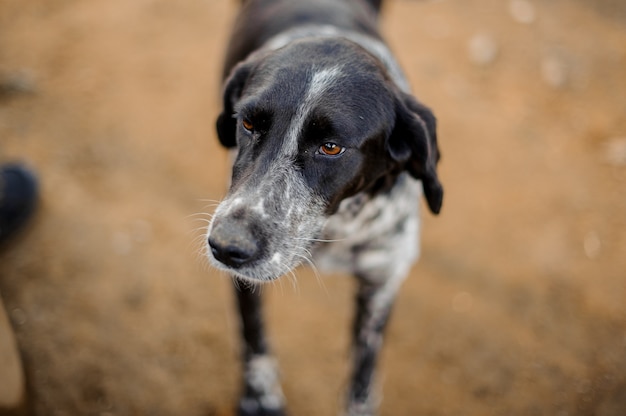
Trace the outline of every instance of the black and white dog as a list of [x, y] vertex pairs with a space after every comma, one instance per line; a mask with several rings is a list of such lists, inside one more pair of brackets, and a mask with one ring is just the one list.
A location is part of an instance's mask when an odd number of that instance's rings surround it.
[[423, 193], [432, 212], [439, 213], [444, 193], [435, 169], [439, 158], [434, 117], [430, 110], [410, 95], [408, 82], [376, 29], [381, 0], [244, 0], [230, 43], [224, 69], [223, 111], [216, 120], [220, 143], [235, 152], [230, 191], [217, 208], [208, 229], [208, 255], [213, 265], [228, 272], [237, 280], [252, 284], [235, 284], [244, 343], [244, 392], [239, 404], [239, 415], [284, 415], [284, 399], [278, 379], [278, 370], [264, 336], [260, 294], [253, 284], [274, 280], [304, 262], [314, 262], [318, 268], [346, 271], [355, 275], [359, 283], [353, 332], [353, 368], [346, 407], [347, 415], [375, 415], [377, 402], [371, 391], [374, 369], [385, 326], [396, 294], [419, 252], [419, 197]]

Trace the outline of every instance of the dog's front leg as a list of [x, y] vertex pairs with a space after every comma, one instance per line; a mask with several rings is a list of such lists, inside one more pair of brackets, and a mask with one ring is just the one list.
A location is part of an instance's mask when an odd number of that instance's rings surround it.
[[243, 393], [238, 406], [238, 416], [285, 416], [284, 405], [284, 397], [280, 385], [276, 360], [269, 352], [264, 332], [260, 289], [242, 282], [235, 286], [237, 300], [241, 321], [241, 332], [243, 343], [243, 374], [244, 382]]
[[353, 370], [348, 397], [347, 410], [347, 416], [371, 416], [376, 414], [378, 402], [375, 392], [372, 387], [377, 357], [383, 342], [383, 333], [388, 320], [397, 291], [402, 279], [395, 279], [373, 283], [361, 277], [356, 298], [356, 312], [353, 330]]

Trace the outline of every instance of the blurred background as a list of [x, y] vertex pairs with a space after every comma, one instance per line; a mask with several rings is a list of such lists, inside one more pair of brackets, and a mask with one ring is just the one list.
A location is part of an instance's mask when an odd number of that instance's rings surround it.
[[[581, 415], [618, 416], [626, 414], [626, 3], [618, 0], [388, 0], [382, 18], [383, 32], [405, 69], [417, 96], [434, 109], [439, 121], [440, 175], [446, 191], [442, 215], [434, 217], [424, 210], [423, 254], [400, 294], [388, 332], [380, 370], [383, 398], [380, 415]], [[13, 328], [23, 362], [27, 398], [21, 405], [5, 404], [4, 414], [65, 415], [231, 415], [239, 389], [237, 324], [228, 277], [209, 268], [201, 256], [204, 223], [225, 191], [228, 167], [213, 128], [219, 110], [219, 73], [237, 0], [1, 0], [0, 5], [0, 162], [23, 161], [37, 171], [41, 186], [40, 206], [29, 226], [0, 252], [0, 291], [9, 323], [0, 327], [0, 339], [9, 340]], [[346, 276], [319, 276], [300, 268], [296, 285], [289, 278], [265, 287], [269, 332], [282, 369], [290, 414], [318, 416], [338, 414], [347, 380], [349, 332], [353, 303], [353, 280]], [[7, 370], [11, 355], [0, 356], [0, 392], [20, 385], [19, 375]]]

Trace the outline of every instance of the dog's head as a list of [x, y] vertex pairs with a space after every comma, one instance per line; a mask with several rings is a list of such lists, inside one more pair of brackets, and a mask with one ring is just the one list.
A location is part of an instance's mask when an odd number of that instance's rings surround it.
[[342, 200], [359, 192], [370, 190], [383, 179], [407, 171], [422, 182], [425, 196], [431, 211], [438, 214], [442, 202], [443, 190], [437, 176], [436, 166], [439, 156], [436, 139], [435, 118], [429, 109], [398, 89], [379, 62], [362, 48], [346, 39], [299, 40], [276, 51], [256, 53], [234, 68], [225, 85], [223, 111], [216, 122], [220, 143], [237, 151], [233, 167], [231, 187], [227, 196], [217, 208], [208, 232], [209, 256], [215, 265], [245, 279], [260, 281], [272, 280], [289, 271], [308, 256], [308, 249], [321, 231], [328, 216], [335, 212]]

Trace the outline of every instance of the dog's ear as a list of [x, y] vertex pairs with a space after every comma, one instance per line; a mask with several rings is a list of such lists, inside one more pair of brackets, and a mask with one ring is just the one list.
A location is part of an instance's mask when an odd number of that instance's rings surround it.
[[436, 167], [440, 155], [437, 143], [436, 128], [436, 119], [430, 109], [420, 103], [410, 95], [400, 92], [396, 96], [396, 116], [395, 125], [387, 144], [389, 153], [393, 159], [402, 164], [413, 177], [422, 181], [425, 197], [431, 211], [436, 215], [440, 212], [443, 199], [443, 188], [438, 178]]
[[236, 147], [236, 121], [234, 117], [234, 106], [241, 96], [242, 92], [254, 65], [248, 61], [235, 66], [230, 75], [226, 80], [223, 95], [223, 108], [221, 113], [218, 117], [216, 123], [217, 132], [220, 142], [224, 147], [229, 148]]

